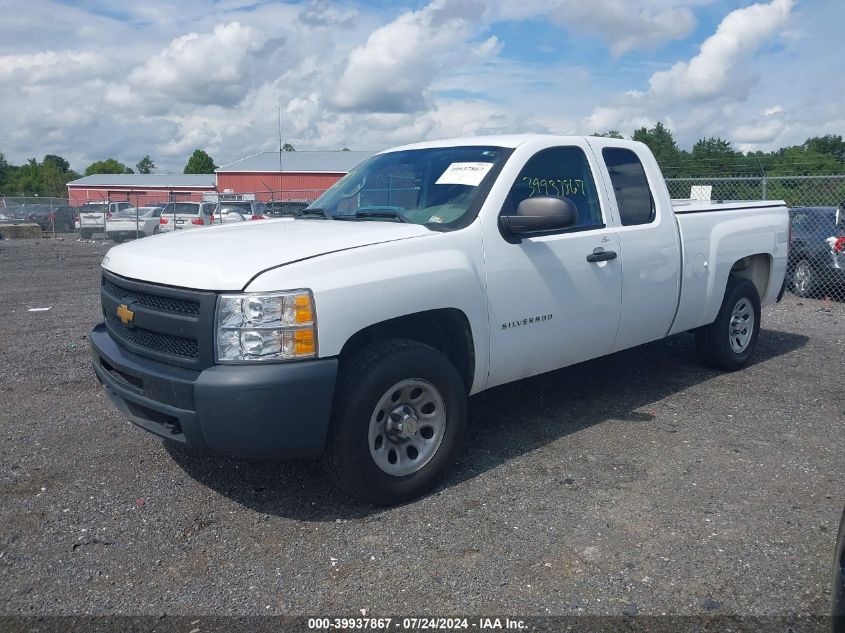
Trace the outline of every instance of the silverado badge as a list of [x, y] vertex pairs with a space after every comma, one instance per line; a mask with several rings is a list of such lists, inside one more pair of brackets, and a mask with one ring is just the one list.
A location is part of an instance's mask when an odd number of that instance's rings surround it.
[[135, 312], [129, 309], [129, 308], [126, 304], [122, 304], [117, 307], [116, 313], [118, 317], [124, 325], [128, 325], [132, 322], [134, 318]]

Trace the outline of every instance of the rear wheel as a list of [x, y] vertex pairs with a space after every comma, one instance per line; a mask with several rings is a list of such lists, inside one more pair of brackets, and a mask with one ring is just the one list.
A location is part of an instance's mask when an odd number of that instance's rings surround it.
[[748, 361], [756, 346], [761, 320], [760, 299], [756, 288], [752, 282], [746, 279], [730, 277], [719, 313], [713, 323], [696, 330], [696, 350], [701, 360], [706, 364], [718, 369], [732, 371], [742, 368]]
[[466, 423], [466, 398], [463, 382], [453, 364], [438, 350], [414, 341], [393, 340], [376, 343], [359, 352], [343, 365], [338, 381], [332, 423], [325, 456], [327, 471], [339, 487], [356, 497], [380, 505], [396, 504], [412, 499], [432, 489], [440, 480], [453, 460]]
[[805, 298], [811, 297], [815, 293], [817, 284], [817, 277], [813, 269], [810, 261], [806, 259], [801, 259], [796, 264], [792, 276], [792, 285], [794, 294], [800, 297]]

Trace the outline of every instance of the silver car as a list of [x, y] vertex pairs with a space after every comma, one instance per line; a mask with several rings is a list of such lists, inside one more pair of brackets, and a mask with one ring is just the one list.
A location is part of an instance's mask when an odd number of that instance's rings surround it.
[[214, 222], [213, 214], [215, 203], [205, 202], [170, 202], [162, 209], [159, 220], [159, 232], [201, 228]]
[[106, 236], [117, 242], [138, 237], [150, 236], [158, 233], [160, 229], [160, 218], [162, 210], [162, 206], [145, 206], [143, 207], [130, 207], [113, 215], [106, 220]]
[[214, 214], [215, 222], [219, 222], [225, 224], [254, 220], [265, 219], [263, 213], [265, 205], [259, 202], [253, 201], [225, 201], [217, 204], [214, 210]]

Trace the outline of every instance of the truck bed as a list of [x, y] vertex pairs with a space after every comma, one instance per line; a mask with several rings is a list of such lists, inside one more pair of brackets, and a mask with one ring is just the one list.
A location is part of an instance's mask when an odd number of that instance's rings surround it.
[[728, 278], [737, 262], [743, 267], [737, 274], [751, 279], [761, 288], [760, 297], [762, 305], [774, 303], [784, 277], [788, 247], [788, 217], [784, 201], [723, 201], [673, 200], [672, 204], [681, 244], [682, 266], [682, 282], [678, 309], [670, 333], [683, 332], [712, 322], [718, 311]]

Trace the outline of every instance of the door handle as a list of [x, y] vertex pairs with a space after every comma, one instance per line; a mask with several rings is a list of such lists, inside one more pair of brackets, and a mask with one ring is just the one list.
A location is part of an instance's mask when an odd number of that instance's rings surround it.
[[601, 251], [594, 252], [586, 256], [587, 262], [593, 263], [597, 262], [614, 260], [617, 256], [616, 251], [606, 250]]

